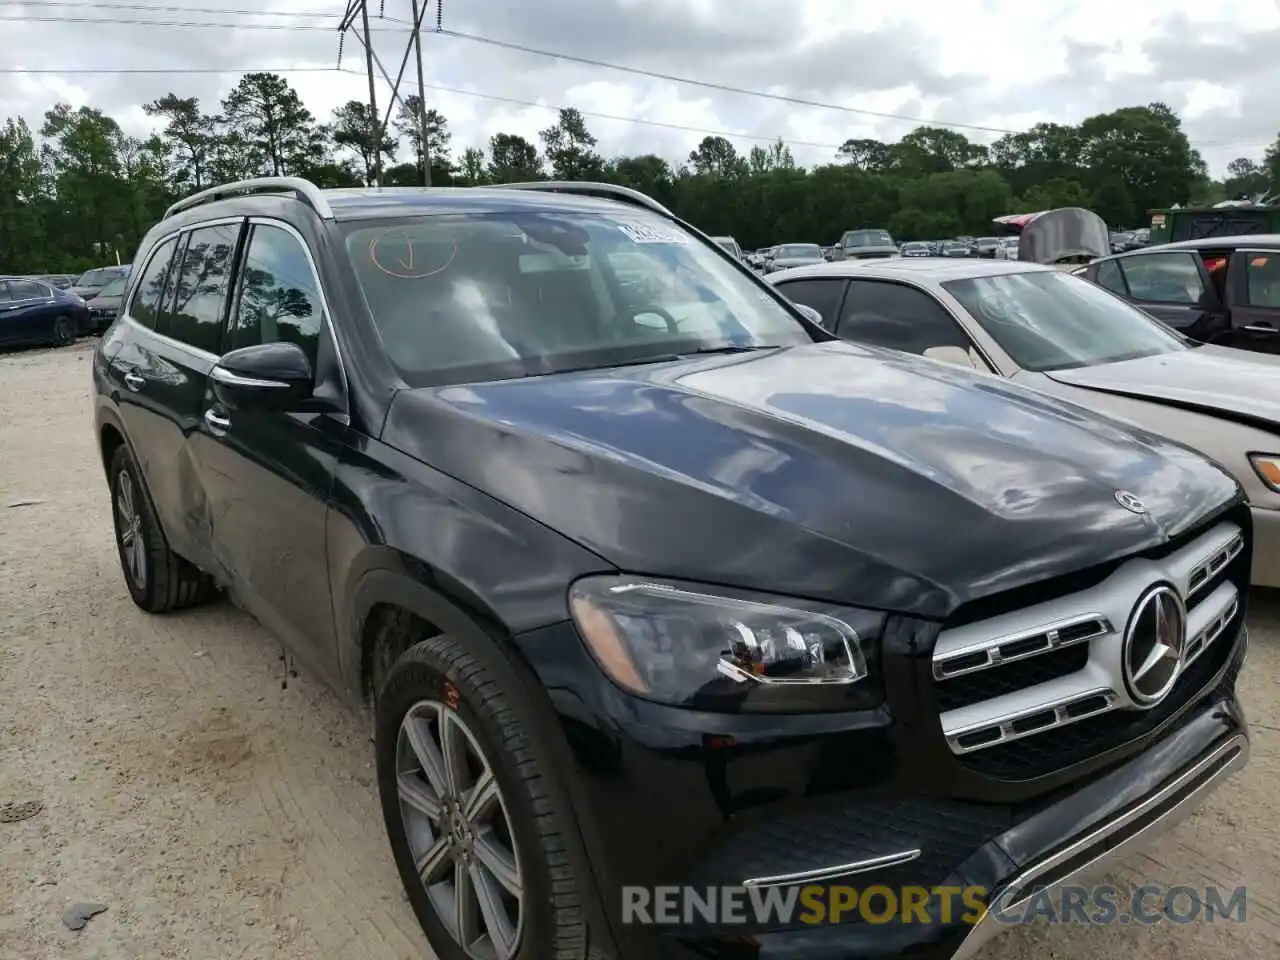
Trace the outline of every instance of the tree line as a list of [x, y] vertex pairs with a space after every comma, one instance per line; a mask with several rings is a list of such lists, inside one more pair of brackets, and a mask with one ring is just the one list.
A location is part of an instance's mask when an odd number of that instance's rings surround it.
[[157, 127], [146, 139], [127, 135], [115, 119], [94, 108], [55, 104], [36, 130], [20, 117], [0, 125], [0, 272], [74, 271], [131, 257], [141, 237], [175, 199], [211, 185], [261, 175], [300, 175], [327, 187], [370, 185], [378, 174], [385, 185], [421, 185], [429, 168], [432, 185], [476, 185], [541, 179], [602, 180], [640, 189], [709, 233], [734, 235], [747, 249], [779, 242], [833, 243], [847, 228], [882, 227], [904, 240], [987, 234], [996, 215], [1071, 205], [1091, 207], [1116, 229], [1143, 224], [1151, 207], [1208, 202], [1280, 189], [1280, 136], [1261, 158], [1234, 159], [1222, 180], [1214, 181], [1171, 110], [1162, 103], [1129, 107], [1088, 118], [1078, 125], [1042, 124], [982, 145], [951, 129], [923, 125], [894, 143], [849, 138], [828, 164], [800, 168], [783, 140], [742, 152], [723, 136], [706, 136], [679, 166], [655, 155], [604, 157], [581, 112], [563, 108], [535, 143], [517, 134], [497, 133], [486, 146], [453, 151], [447, 119], [412, 96], [402, 98], [385, 129], [365, 103], [353, 100], [336, 109], [327, 123], [317, 119], [283, 77], [269, 72], [244, 75], [212, 113], [195, 98], [171, 93], [143, 107]]

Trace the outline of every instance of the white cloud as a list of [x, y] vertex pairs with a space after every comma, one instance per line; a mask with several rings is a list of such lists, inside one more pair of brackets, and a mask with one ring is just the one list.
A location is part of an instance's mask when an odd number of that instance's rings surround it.
[[[1280, 129], [1280, 8], [1274, 0], [1209, 5], [1193, 0], [1166, 0], [1158, 5], [1096, 0], [1022, 2], [995, 0], [891, 6], [826, 0], [492, 0], [484, 5], [450, 3], [443, 14], [446, 28], [680, 76], [927, 121], [1021, 130], [1038, 121], [1071, 122], [1117, 107], [1163, 100], [1183, 117], [1186, 131], [1217, 173], [1236, 155], [1258, 157]], [[251, 8], [292, 18], [174, 11], [173, 6], [246, 8], [237, 0], [131, 0], [156, 5], [156, 11], [56, 6], [4, 6], [0, 67], [194, 69], [227, 73], [9, 74], [0, 86], [0, 115], [22, 115], [37, 129], [44, 111], [58, 101], [101, 107], [136, 134], [152, 127], [139, 105], [170, 92], [198, 96], [211, 111], [244, 69], [326, 68], [336, 64], [338, 7], [330, 18], [298, 15], [317, 8], [268, 0]], [[736, 134], [740, 150], [782, 135], [803, 165], [825, 162], [833, 146], [850, 137], [898, 138], [916, 122], [784, 103], [515, 52], [446, 36], [425, 37], [427, 83], [541, 106], [428, 90], [428, 102], [449, 117], [456, 153], [501, 131], [536, 139], [562, 105], [586, 112]], [[681, 162], [703, 134], [588, 115], [588, 123], [606, 154], [656, 152]], [[345, 100], [367, 98], [362, 49], [352, 37], [344, 45], [343, 72], [289, 73], [287, 77], [321, 120]], [[400, 23], [378, 20], [375, 47], [388, 70], [397, 70], [406, 36]], [[148, 20], [236, 23], [244, 29], [162, 26], [119, 21]], [[16, 17], [100, 18], [114, 23], [11, 21]], [[405, 21], [409, 3], [389, 0], [385, 14]], [[989, 141], [999, 133], [967, 130], [974, 140]], [[385, 109], [389, 85], [379, 80], [377, 93]], [[294, 30], [254, 29], [292, 22]], [[413, 89], [411, 63], [404, 90]]]

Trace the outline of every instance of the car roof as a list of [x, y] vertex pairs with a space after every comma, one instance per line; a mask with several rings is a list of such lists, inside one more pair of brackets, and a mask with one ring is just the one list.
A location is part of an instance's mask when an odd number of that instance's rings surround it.
[[1137, 256], [1157, 251], [1197, 250], [1204, 249], [1249, 247], [1256, 246], [1280, 248], [1280, 234], [1247, 234], [1218, 237], [1209, 237], [1148, 246], [1136, 250], [1119, 253], [1103, 259]]
[[981, 260], [947, 260], [939, 258], [898, 258], [851, 261], [846, 260], [820, 265], [795, 268], [769, 275], [770, 281], [819, 277], [841, 277], [852, 278], [873, 276], [879, 278], [894, 278], [941, 283], [953, 280], [1031, 272], [1053, 272], [1053, 267], [1022, 261]]

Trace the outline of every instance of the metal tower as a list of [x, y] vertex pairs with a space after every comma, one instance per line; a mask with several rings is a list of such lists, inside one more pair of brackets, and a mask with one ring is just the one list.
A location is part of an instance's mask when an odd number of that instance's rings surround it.
[[[425, 92], [422, 60], [421, 29], [431, 0], [410, 0], [412, 9], [411, 34], [405, 46], [398, 72], [393, 81], [372, 45], [368, 0], [349, 0], [340, 24], [339, 65], [342, 57], [342, 39], [350, 32], [364, 48], [369, 100], [370, 115], [376, 123], [374, 153], [374, 177], [377, 184], [382, 186], [383, 176], [381, 152], [378, 148], [389, 124], [392, 111], [396, 103], [406, 106], [399, 92], [410, 55], [415, 57], [418, 91], [418, 105], [417, 118], [422, 151], [420, 159], [423, 171], [424, 185], [430, 186], [430, 151], [427, 135]], [[391, 99], [379, 123], [376, 83], [378, 74], [391, 88]], [[442, 0], [436, 0], [437, 8], [436, 30], [442, 29]], [[380, 0], [379, 17], [384, 13], [385, 0]], [[360, 21], [359, 29], [352, 29], [358, 17]]]

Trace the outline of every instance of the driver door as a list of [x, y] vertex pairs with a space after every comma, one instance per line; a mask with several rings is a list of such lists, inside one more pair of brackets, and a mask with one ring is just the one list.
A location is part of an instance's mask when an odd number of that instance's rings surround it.
[[[228, 410], [209, 392], [200, 431], [199, 458], [211, 513], [214, 560], [244, 606], [314, 670], [331, 679], [336, 639], [327, 568], [326, 517], [334, 470], [346, 429], [338, 412], [291, 412], [272, 410]], [[223, 352], [260, 343], [286, 341], [298, 344], [307, 355], [319, 383], [341, 382], [336, 350], [327, 327], [325, 302], [313, 260], [300, 234], [280, 222], [251, 220], [223, 339]]]

